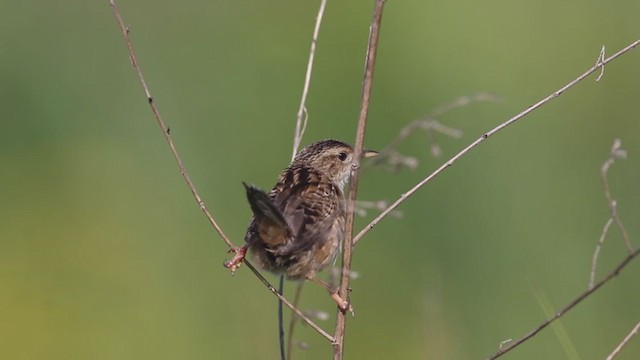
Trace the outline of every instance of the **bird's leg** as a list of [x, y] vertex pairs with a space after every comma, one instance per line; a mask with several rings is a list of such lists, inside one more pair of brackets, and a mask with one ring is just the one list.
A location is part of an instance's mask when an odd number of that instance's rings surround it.
[[245, 246], [231, 248], [228, 252], [231, 253], [235, 253], [234, 257], [230, 260], [223, 263], [224, 267], [225, 267], [231, 270], [232, 274], [238, 269], [243, 262], [247, 253], [248, 245], [243, 245]]
[[329, 293], [331, 297], [336, 303], [339, 309], [343, 312], [350, 311], [352, 315], [354, 315], [354, 311], [349, 301], [342, 299], [338, 293], [338, 289], [336, 287], [329, 284], [319, 279], [315, 277], [308, 277], [307, 279], [325, 288]]

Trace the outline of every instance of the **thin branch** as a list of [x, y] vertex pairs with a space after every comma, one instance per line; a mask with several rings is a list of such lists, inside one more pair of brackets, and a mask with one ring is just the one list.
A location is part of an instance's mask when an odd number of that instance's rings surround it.
[[[316, 16], [316, 20], [313, 32], [303, 89], [300, 103], [296, 118], [296, 124], [293, 144], [293, 148], [291, 160], [293, 161], [297, 153], [308, 123], [308, 112], [306, 106], [306, 102], [310, 86], [311, 78], [320, 28], [327, 2], [327, 0], [321, 0], [319, 8]], [[290, 319], [288, 346], [287, 354], [291, 357], [293, 332], [296, 320], [295, 316]], [[304, 283], [300, 283], [297, 288], [293, 304], [297, 307], [303, 284]], [[281, 312], [279, 314], [279, 327], [283, 326], [282, 322], [283, 320]], [[283, 338], [280, 342], [282, 352], [284, 351]], [[281, 309], [281, 302], [278, 308]]]
[[[279, 340], [280, 354], [281, 360], [286, 360], [285, 347], [285, 335], [284, 331], [283, 308], [283, 302], [278, 299], [278, 332]], [[280, 274], [279, 279], [279, 286], [278, 293], [283, 296], [284, 288], [284, 274]]]
[[612, 360], [628, 342], [633, 336], [637, 335], [640, 329], [640, 322], [638, 322], [627, 335], [623, 340], [609, 355], [606, 359], [607, 360]]
[[492, 360], [497, 358], [512, 350], [534, 336], [550, 324], [564, 315], [588, 297], [599, 289], [605, 284], [618, 275], [630, 262], [640, 254], [640, 248], [639, 248], [632, 252], [608, 274], [591, 288], [585, 291], [575, 298], [564, 307], [524, 336], [519, 339], [509, 343], [507, 346], [500, 347], [496, 353], [487, 358], [487, 360]]
[[[551, 327], [555, 333], [557, 338], [566, 354], [566, 358], [572, 360], [580, 359], [576, 349], [561, 321], [552, 323]], [[553, 316], [553, 308], [544, 291], [531, 280], [531, 284], [536, 298], [544, 313], [545, 317], [549, 317]]]
[[442, 172], [460, 158], [483, 141], [507, 127], [552, 100], [560, 96], [564, 92], [589, 76], [603, 66], [636, 47], [640, 44], [640, 39], [638, 39], [616, 53], [600, 62], [595, 65], [578, 77], [551, 94], [489, 131], [485, 133], [479, 138], [455, 155], [427, 177], [422, 180], [404, 194], [390, 206], [367, 225], [353, 238], [354, 246], [369, 231], [383, 219], [393, 210], [424, 185]]
[[[347, 204], [348, 209], [345, 230], [345, 238], [343, 244], [343, 252], [341, 282], [339, 289], [339, 296], [343, 299], [348, 299], [348, 295], [353, 245], [353, 231], [355, 202], [359, 177], [360, 164], [370, 103], [375, 65], [385, 0], [376, 0], [373, 12], [365, 61], [364, 76], [363, 80], [361, 106], [356, 133], [356, 138], [354, 146], [354, 164], [349, 185], [349, 190]], [[333, 360], [342, 360], [344, 356], [344, 341], [346, 326], [346, 311], [338, 311], [337, 315], [333, 346]]]
[[633, 249], [627, 232], [617, 212], [617, 201], [613, 199], [610, 190], [608, 179], [609, 168], [614, 164], [616, 159], [622, 159], [626, 158], [626, 151], [622, 149], [620, 139], [615, 139], [608, 158], [606, 159], [601, 168], [601, 178], [603, 189], [608, 206], [610, 210], [610, 216], [605, 225], [596, 246], [592, 259], [592, 264], [590, 274], [589, 287], [592, 287], [595, 279], [597, 263], [601, 249], [606, 238], [611, 225], [615, 221], [622, 234], [626, 246], [629, 253]]
[[[293, 335], [298, 318], [296, 316], [292, 316], [289, 323], [287, 347], [288, 360], [292, 360], [293, 342]], [[304, 282], [300, 282], [297, 286], [293, 301], [293, 305], [297, 308], [301, 297]]]
[[[182, 176], [197, 202], [199, 206], [222, 239], [231, 249], [236, 248], [222, 230], [206, 207], [189, 176], [188, 172], [184, 165], [182, 160], [178, 153], [168, 130], [154, 102], [141, 70], [131, 41], [129, 35], [129, 30], [124, 24], [118, 8], [114, 0], [110, 0], [110, 6], [112, 7], [115, 17], [124, 37], [128, 50], [130, 59], [133, 67], [143, 88], [148, 102], [162, 131], [174, 157], [180, 169]], [[328, 340], [333, 343], [334, 338], [322, 329], [289, 302], [253, 267], [249, 261], [245, 260], [244, 263], [265, 286], [306, 323]]]
[[595, 281], [597, 263], [602, 246], [606, 238], [611, 225], [613, 224], [613, 219], [614, 218], [610, 217], [605, 224], [602, 231], [593, 254], [592, 258], [592, 262], [588, 287], [592, 288]]
[[324, 337], [330, 342], [332, 343], [335, 341], [333, 336], [332, 336], [316, 324], [310, 319], [301, 311], [298, 309], [284, 297], [280, 295], [276, 288], [271, 285], [258, 271], [255, 267], [245, 260], [244, 263], [265, 286], [271, 292], [281, 301], [288, 307], [308, 325], [313, 329]]
[[293, 145], [292, 160], [295, 158], [301, 142], [307, 122], [308, 114], [306, 107], [306, 101], [310, 85], [311, 78], [315, 55], [319, 32], [326, 6], [327, 0], [322, 0], [316, 17], [316, 21], [312, 37], [312, 39], [307, 67], [301, 100], [296, 119], [296, 126]]
[[145, 93], [146, 98], [156, 119], [157, 123], [161, 129], [170, 148], [173, 156], [178, 165], [183, 178], [198, 204], [199, 208], [203, 211], [209, 221], [213, 226], [223, 240], [230, 248], [234, 248], [235, 246], [226, 235], [223, 231], [207, 208], [204, 202], [193, 184], [173, 141], [169, 131], [163, 120], [156, 106], [150, 91], [141, 71], [129, 34], [129, 29], [125, 26], [114, 0], [110, 0], [110, 6], [112, 7], [115, 17], [124, 37], [128, 50], [131, 63], [136, 73]]
[[609, 169], [614, 163], [616, 159], [622, 159], [626, 158], [626, 151], [622, 149], [620, 140], [616, 138], [612, 147], [609, 159], [604, 163], [601, 169], [601, 178], [603, 185], [605, 196], [606, 199], [611, 211], [611, 215], [614, 219], [623, 236], [624, 241], [629, 253], [633, 250], [628, 234], [617, 213], [616, 208], [616, 201], [611, 194], [608, 179], [608, 173]]

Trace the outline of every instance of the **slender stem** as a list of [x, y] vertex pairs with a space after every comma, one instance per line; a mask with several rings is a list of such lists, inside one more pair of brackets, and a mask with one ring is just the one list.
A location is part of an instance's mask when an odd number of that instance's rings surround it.
[[[281, 360], [286, 360], [285, 347], [285, 335], [284, 331], [283, 308], [283, 302], [280, 300], [278, 300], [278, 330], [279, 338], [280, 354]], [[284, 284], [284, 276], [282, 273], [279, 278], [279, 287], [278, 291], [281, 296], [283, 296]]]
[[178, 165], [183, 178], [198, 204], [199, 208], [203, 211], [205, 215], [222, 239], [230, 248], [236, 247], [225, 234], [205, 205], [205, 204], [194, 185], [173, 141], [169, 130], [165, 124], [156, 106], [148, 86], [145, 80], [135, 53], [129, 34], [129, 29], [125, 26], [114, 0], [110, 0], [110, 5], [112, 8], [118, 24], [123, 35], [128, 49], [130, 60], [132, 64], [145, 93], [146, 98], [156, 119], [157, 123], [161, 129], [170, 148], [173, 156]]
[[419, 182], [412, 188], [402, 195], [392, 204], [367, 225], [354, 237], [353, 241], [354, 245], [368, 232], [397, 207], [420, 188], [442, 172], [456, 161], [489, 137], [497, 133], [552, 100], [558, 97], [565, 91], [572, 87], [608, 63], [636, 47], [640, 44], [640, 39], [638, 39], [616, 53], [600, 62], [597, 63], [591, 68], [578, 77], [551, 94], [511, 118], [485, 133], [446, 162], [431, 174]]
[[320, 6], [316, 18], [309, 55], [303, 90], [299, 107], [297, 114], [293, 146], [292, 161], [295, 157], [299, 148], [306, 125], [306, 119], [307, 115], [306, 102], [310, 86], [311, 79], [317, 43], [320, 28], [327, 2], [327, 0], [321, 0]]
[[608, 174], [610, 167], [614, 164], [617, 159], [626, 158], [626, 151], [621, 146], [621, 140], [616, 138], [611, 149], [609, 158], [604, 162], [601, 168], [601, 179], [604, 190], [605, 197], [611, 213], [611, 217], [615, 220], [616, 224], [619, 228], [628, 251], [631, 252], [633, 248], [631, 244], [629, 236], [617, 212], [617, 203], [611, 193], [609, 185]]
[[[308, 116], [306, 105], [306, 101], [309, 93], [310, 85], [319, 33], [323, 17], [327, 2], [327, 0], [321, 0], [317, 15], [312, 37], [302, 94], [299, 107], [296, 118], [296, 124], [293, 144], [292, 161], [296, 156], [306, 128]], [[293, 332], [297, 318], [298, 317], [292, 316], [290, 321], [289, 330], [289, 335], [287, 347], [287, 354], [291, 359]], [[303, 284], [304, 283], [300, 283], [297, 288], [293, 304], [297, 308]], [[282, 302], [279, 302], [279, 326], [283, 327], [282, 306]], [[281, 352], [281, 356], [284, 360], [284, 339], [282, 336], [280, 340]], [[281, 329], [281, 335], [284, 335], [283, 329]], [[281, 284], [283, 279], [281, 276]]]
[[616, 160], [626, 158], [626, 152], [621, 146], [621, 139], [615, 139], [608, 158], [606, 159], [601, 168], [601, 180], [606, 201], [610, 211], [610, 216], [605, 225], [596, 246], [592, 259], [592, 265], [590, 275], [589, 286], [592, 287], [595, 280], [597, 263], [602, 246], [607, 237], [610, 227], [613, 223], [615, 221], [622, 234], [628, 253], [632, 252], [633, 248], [630, 241], [629, 236], [617, 212], [617, 201], [612, 197], [609, 185], [608, 176], [609, 170]]
[[[357, 127], [356, 140], [354, 146], [354, 167], [352, 171], [349, 187], [346, 225], [345, 232], [345, 238], [343, 244], [343, 257], [341, 279], [339, 290], [339, 296], [343, 299], [348, 299], [348, 294], [352, 255], [353, 243], [353, 227], [355, 202], [359, 177], [359, 165], [363, 147], [367, 120], [372, 89], [373, 78], [382, 18], [384, 8], [385, 0], [376, 0], [371, 24], [365, 64], [361, 104], [361, 108]], [[344, 357], [344, 341], [346, 325], [346, 311], [338, 311], [334, 336], [333, 348], [334, 360], [342, 360]]]
[[254, 266], [245, 260], [244, 263], [264, 285], [270, 291], [289, 308], [298, 316], [308, 325], [317, 332], [325, 338], [332, 343], [335, 341], [333, 336], [332, 336], [316, 324], [297, 308], [278, 292], [278, 290], [269, 283], [257, 270]]

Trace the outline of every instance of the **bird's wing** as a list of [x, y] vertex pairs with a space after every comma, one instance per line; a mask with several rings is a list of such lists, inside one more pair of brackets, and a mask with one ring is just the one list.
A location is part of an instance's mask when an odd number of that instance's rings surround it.
[[335, 221], [340, 211], [344, 211], [344, 207], [341, 190], [329, 181], [316, 181], [312, 176], [309, 181], [290, 188], [286, 191], [276, 193], [274, 202], [281, 210], [284, 218], [292, 231], [292, 238], [279, 252], [284, 253], [307, 249], [317, 243], [326, 241], [326, 237], [333, 233], [332, 228], [336, 226]]

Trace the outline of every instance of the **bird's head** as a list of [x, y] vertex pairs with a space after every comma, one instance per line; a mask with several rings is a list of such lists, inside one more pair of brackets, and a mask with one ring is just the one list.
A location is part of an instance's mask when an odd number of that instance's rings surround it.
[[[327, 176], [342, 189], [349, 178], [354, 160], [353, 157], [353, 148], [348, 144], [331, 139], [316, 142], [309, 145], [302, 149], [296, 156], [292, 163], [298, 165], [305, 165]], [[377, 155], [377, 152], [364, 149], [362, 157], [371, 157]]]

